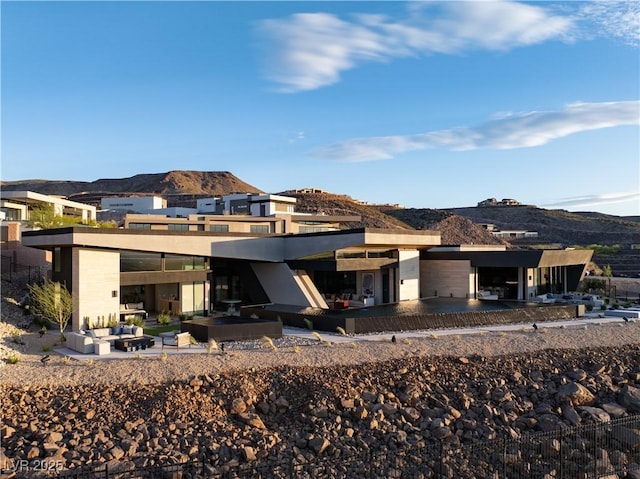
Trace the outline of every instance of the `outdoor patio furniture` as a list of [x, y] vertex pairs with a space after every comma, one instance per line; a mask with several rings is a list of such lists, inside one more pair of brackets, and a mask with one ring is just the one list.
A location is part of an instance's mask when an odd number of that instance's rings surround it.
[[82, 334], [78, 332], [70, 332], [66, 334], [66, 347], [74, 351], [84, 354], [90, 354], [94, 353], [94, 339], [88, 335]]
[[120, 320], [125, 321], [136, 316], [140, 316], [144, 319], [148, 319], [148, 312], [143, 309], [145, 303], [141, 302], [136, 303], [128, 303], [120, 304]]
[[111, 344], [107, 341], [94, 341], [94, 353], [98, 355], [106, 355], [110, 354]]
[[164, 349], [165, 345], [168, 346], [174, 346], [178, 349], [185, 346], [191, 346], [191, 339], [190, 341], [191, 336], [189, 332], [184, 332], [176, 334], [172, 337], [168, 337], [164, 336], [162, 338], [162, 348]]
[[155, 344], [155, 339], [149, 336], [142, 336], [144, 337], [121, 339], [115, 340], [114, 345], [115, 349], [128, 352], [142, 350], [153, 347]]

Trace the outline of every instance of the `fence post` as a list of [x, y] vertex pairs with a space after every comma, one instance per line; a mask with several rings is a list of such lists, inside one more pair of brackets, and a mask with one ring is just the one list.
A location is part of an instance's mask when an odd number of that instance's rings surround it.
[[563, 455], [563, 447], [564, 439], [561, 435], [559, 443], [559, 479], [563, 479], [564, 460]]
[[503, 454], [502, 458], [503, 468], [503, 477], [506, 479], [507, 477], [507, 459], [506, 461], [507, 455], [507, 441], [503, 439]]
[[598, 476], [597, 469], [598, 471], [597, 456], [597, 430], [595, 427], [591, 427], [591, 428], [593, 432], [593, 451], [594, 469], [593, 473], [594, 475], [593, 477], [597, 478]]

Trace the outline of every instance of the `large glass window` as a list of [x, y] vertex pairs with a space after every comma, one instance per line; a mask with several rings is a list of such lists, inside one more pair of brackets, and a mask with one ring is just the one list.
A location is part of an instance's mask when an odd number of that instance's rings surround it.
[[250, 225], [250, 232], [253, 233], [269, 233], [269, 226], [267, 225]]
[[184, 270], [205, 270], [205, 260], [203, 257], [189, 256], [166, 254], [165, 257], [165, 270], [169, 271]]
[[127, 272], [150, 271], [161, 271], [162, 261], [160, 253], [148, 253], [128, 251], [121, 251], [120, 256], [120, 272]]
[[332, 230], [333, 229], [326, 226], [300, 226], [299, 229], [299, 233], [310, 233], [323, 232]]
[[168, 224], [168, 230], [179, 231], [188, 231], [189, 229], [189, 225], [187, 224]]
[[129, 229], [143, 229], [147, 230], [151, 229], [151, 224], [147, 223], [130, 223], [129, 225]]
[[229, 232], [229, 225], [223, 224], [211, 224], [209, 228], [211, 232]]

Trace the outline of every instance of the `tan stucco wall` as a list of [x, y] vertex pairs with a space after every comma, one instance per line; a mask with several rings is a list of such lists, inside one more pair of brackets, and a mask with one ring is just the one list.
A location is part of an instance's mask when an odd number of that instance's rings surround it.
[[418, 250], [400, 250], [398, 253], [398, 283], [397, 288], [399, 301], [419, 299], [420, 295], [420, 255]]
[[[93, 321], [104, 316], [107, 321], [110, 314], [119, 315], [120, 297], [119, 299], [120, 258], [119, 253], [101, 250], [94, 250], [79, 248], [73, 248], [73, 276], [72, 295], [74, 303], [74, 310], [72, 318], [72, 330], [76, 331], [84, 326], [83, 319], [86, 315]], [[112, 291], [116, 291], [116, 297], [113, 296]]]
[[472, 297], [474, 293], [475, 274], [469, 260], [422, 260], [420, 266], [421, 271], [420, 278], [420, 283], [421, 295], [424, 297], [438, 296], [462, 298]]

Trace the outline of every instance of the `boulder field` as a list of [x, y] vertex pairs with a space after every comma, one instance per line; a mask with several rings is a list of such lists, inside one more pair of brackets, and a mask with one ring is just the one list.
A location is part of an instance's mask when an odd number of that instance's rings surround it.
[[[128, 468], [174, 463], [197, 459], [205, 461], [204, 470], [211, 474], [262, 464], [277, 472], [276, 464], [301, 464], [325, 460], [334, 471], [323, 477], [403, 477], [403, 465], [396, 459], [407, 452], [445, 446], [452, 448], [502, 439], [518, 439], [531, 434], [640, 414], [640, 345], [575, 350], [544, 350], [533, 353], [488, 357], [412, 357], [352, 366], [320, 367], [285, 367], [207, 372], [179, 381], [155, 384], [84, 384], [73, 386], [2, 386], [0, 400], [3, 416], [1, 439], [5, 465], [27, 460], [32, 464], [54, 462], [64, 469], [86, 467]], [[620, 478], [613, 471], [628, 471], [626, 477], [640, 478], [640, 420], [620, 431], [613, 451], [600, 449], [592, 456], [576, 445], [574, 453], [564, 455], [576, 464], [593, 462], [601, 473]], [[482, 477], [477, 465], [439, 466], [438, 477]], [[413, 457], [423, 477], [435, 477], [435, 463]], [[539, 477], [554, 477], [553, 466]], [[514, 462], [521, 461], [516, 450]]]

